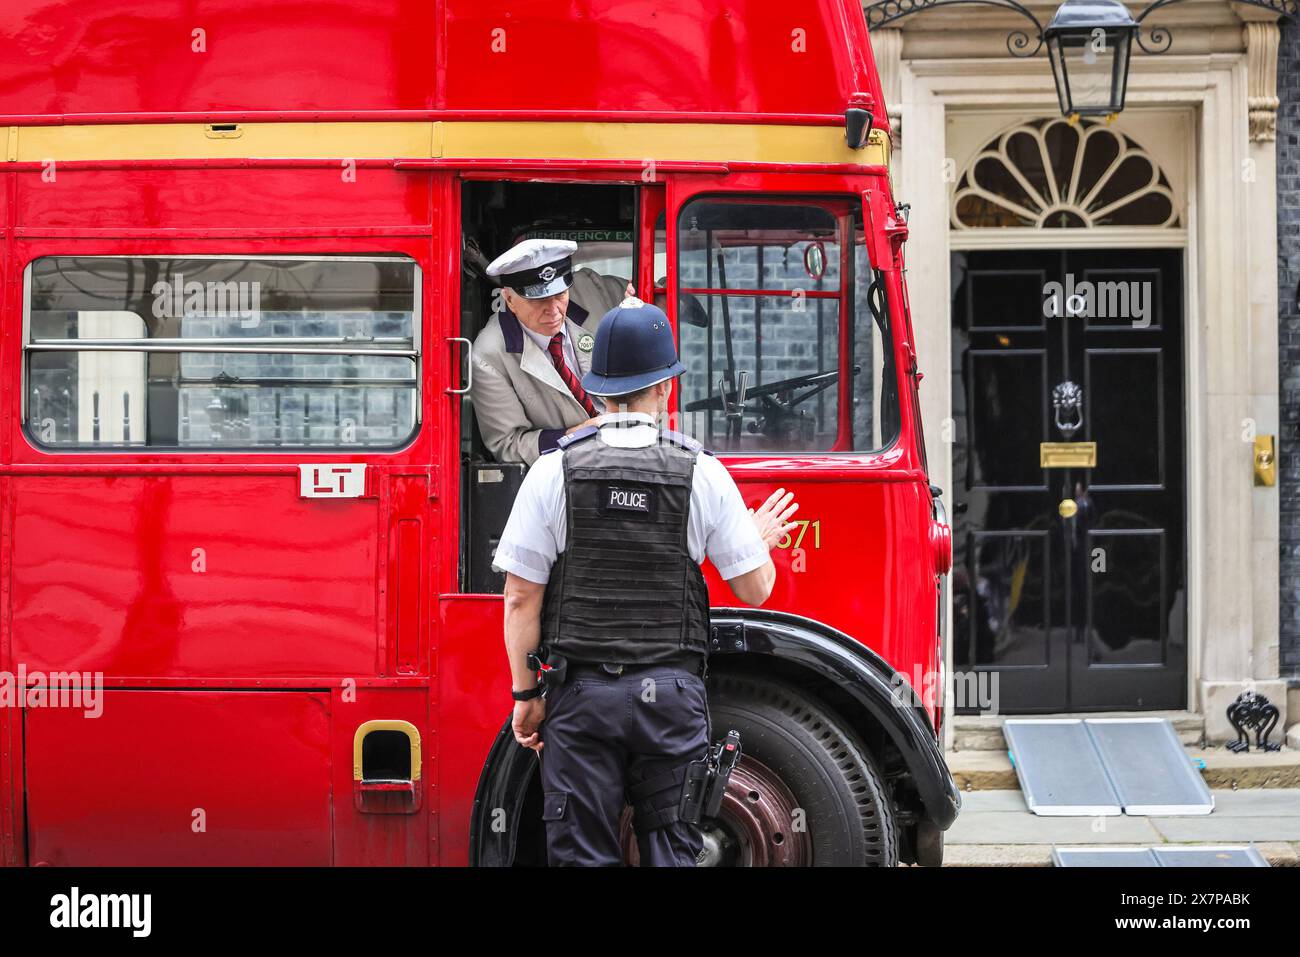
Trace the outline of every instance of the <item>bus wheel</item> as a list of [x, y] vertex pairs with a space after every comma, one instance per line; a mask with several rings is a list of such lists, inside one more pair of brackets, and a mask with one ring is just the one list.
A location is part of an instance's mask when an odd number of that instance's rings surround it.
[[[732, 773], [718, 818], [705, 818], [700, 825], [704, 843], [698, 866], [797, 867], [811, 865], [812, 849], [809, 832], [799, 829], [797, 822], [798, 806], [793, 794], [773, 771], [751, 756], [746, 755]], [[632, 810], [625, 806], [620, 824], [624, 860], [630, 866], [639, 866], [639, 853], [632, 824]]]
[[897, 866], [898, 837], [888, 792], [867, 751], [831, 710], [804, 691], [771, 679], [739, 674], [717, 674], [709, 680], [710, 736], [716, 740], [733, 728], [741, 733], [743, 757], [732, 776], [719, 817], [703, 822], [705, 845], [701, 864], [719, 866]]

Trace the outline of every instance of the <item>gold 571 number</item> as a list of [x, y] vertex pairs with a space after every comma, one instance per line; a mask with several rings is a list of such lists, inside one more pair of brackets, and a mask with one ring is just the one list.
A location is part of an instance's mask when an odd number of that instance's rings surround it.
[[787, 533], [776, 545], [780, 549], [804, 547], [805, 538], [810, 528], [813, 533], [811, 548], [820, 549], [820, 520], [797, 520], [793, 523], [799, 527]]

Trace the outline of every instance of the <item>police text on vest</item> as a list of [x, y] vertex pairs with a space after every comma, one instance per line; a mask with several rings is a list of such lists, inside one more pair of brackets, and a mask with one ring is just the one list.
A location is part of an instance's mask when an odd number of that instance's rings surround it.
[[649, 512], [649, 493], [644, 490], [622, 488], [611, 486], [608, 491], [607, 507], [634, 511]]

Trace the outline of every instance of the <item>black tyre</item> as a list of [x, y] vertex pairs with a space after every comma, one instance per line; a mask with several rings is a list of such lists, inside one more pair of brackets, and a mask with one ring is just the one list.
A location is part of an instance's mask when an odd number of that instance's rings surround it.
[[701, 864], [717, 866], [895, 866], [898, 862], [898, 835], [888, 791], [867, 752], [856, 736], [816, 697], [777, 680], [746, 675], [716, 674], [709, 679], [710, 739], [715, 741], [731, 729], [740, 731], [743, 757], [732, 776], [720, 815], [704, 822], [705, 848]]

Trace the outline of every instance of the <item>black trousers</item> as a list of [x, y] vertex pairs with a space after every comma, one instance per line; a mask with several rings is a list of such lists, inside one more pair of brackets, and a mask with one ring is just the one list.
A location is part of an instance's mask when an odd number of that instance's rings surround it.
[[[669, 665], [632, 667], [615, 677], [597, 668], [571, 665], [567, 682], [547, 696], [546, 713], [542, 726], [541, 778], [549, 865], [618, 866], [623, 863], [618, 824], [625, 803], [632, 803], [641, 866], [693, 866], [703, 846], [699, 827], [679, 821], [661, 822], [662, 814], [641, 814], [650, 807], [666, 810], [676, 806], [681, 794], [680, 776], [674, 784], [671, 773], [704, 756], [708, 747], [708, 714], [704, 681], [692, 668]], [[647, 797], [645, 784], [655, 789], [658, 782], [667, 782]], [[639, 800], [627, 800], [630, 788]]]

